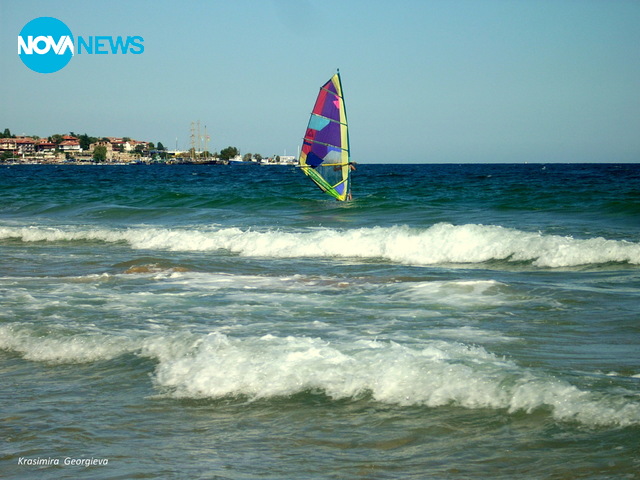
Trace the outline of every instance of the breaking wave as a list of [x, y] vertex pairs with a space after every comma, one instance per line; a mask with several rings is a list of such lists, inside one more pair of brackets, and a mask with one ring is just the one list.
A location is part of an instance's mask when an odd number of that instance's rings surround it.
[[410, 265], [471, 264], [493, 261], [528, 262], [537, 267], [553, 268], [603, 264], [612, 262], [640, 265], [640, 244], [624, 240], [611, 240], [600, 237], [588, 239], [528, 232], [503, 227], [472, 224], [458, 226], [442, 223], [423, 229], [402, 226], [344, 229], [315, 228], [296, 231], [228, 228], [208, 229], [170, 229], [143, 227], [122, 229], [105, 229], [85, 227], [0, 227], [0, 239], [18, 239], [24, 242], [96, 241], [114, 243], [123, 242], [135, 249], [154, 249], [174, 251], [225, 251], [244, 256], [284, 258], [319, 257], [338, 258], [378, 259]]
[[322, 394], [334, 399], [366, 399], [391, 405], [436, 407], [453, 406], [471, 409], [486, 408], [504, 410], [511, 414], [547, 410], [556, 421], [575, 422], [592, 426], [619, 426], [640, 425], [640, 402], [623, 392], [605, 395], [579, 389], [567, 382], [519, 365], [489, 352], [482, 347], [457, 342], [437, 340], [409, 345], [388, 341], [360, 340], [352, 342], [332, 343], [319, 338], [265, 335], [260, 337], [236, 338], [221, 333], [197, 334], [185, 331], [171, 334], [133, 334], [126, 336], [98, 333], [67, 336], [53, 330], [44, 336], [25, 324], [0, 326], [0, 349], [17, 353], [27, 360], [55, 363], [85, 363], [114, 359], [125, 354], [133, 354], [157, 361], [153, 381], [160, 394], [176, 398], [212, 399], [243, 397], [253, 400], [280, 398], [306, 392]]

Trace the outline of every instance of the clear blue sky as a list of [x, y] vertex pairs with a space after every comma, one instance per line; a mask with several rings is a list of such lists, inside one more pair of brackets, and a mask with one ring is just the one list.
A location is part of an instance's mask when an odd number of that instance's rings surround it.
[[[72, 131], [97, 136], [127, 136], [172, 147], [189, 148], [190, 123], [199, 119], [212, 138], [211, 151], [234, 145], [244, 153], [296, 154], [319, 87], [340, 67], [351, 128], [352, 159], [365, 163], [402, 162], [640, 162], [640, 0], [361, 0], [86, 1], [0, 0], [0, 129], [41, 136]], [[78, 55], [60, 72], [40, 75], [24, 67], [17, 54], [17, 35], [27, 22], [42, 15], [60, 18], [75, 35], [141, 35], [146, 49], [142, 55]]]

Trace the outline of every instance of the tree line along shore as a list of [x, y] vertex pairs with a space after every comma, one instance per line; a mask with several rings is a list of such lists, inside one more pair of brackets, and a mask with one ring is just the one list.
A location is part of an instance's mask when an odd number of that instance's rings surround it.
[[54, 134], [45, 138], [24, 135], [20, 136], [13, 135], [7, 127], [0, 135], [0, 162], [7, 164], [31, 163], [44, 164], [75, 164], [98, 163], [103, 164], [158, 163], [178, 164], [182, 163], [211, 164], [246, 163], [263, 164], [294, 164], [296, 158], [276, 155], [269, 157], [248, 153], [241, 155], [239, 148], [230, 146], [222, 149], [218, 152], [198, 151], [193, 147], [186, 151], [170, 151], [159, 141], [156, 145], [152, 142], [135, 140], [129, 137], [95, 137], [84, 134], [79, 135], [72, 132], [68, 134]]

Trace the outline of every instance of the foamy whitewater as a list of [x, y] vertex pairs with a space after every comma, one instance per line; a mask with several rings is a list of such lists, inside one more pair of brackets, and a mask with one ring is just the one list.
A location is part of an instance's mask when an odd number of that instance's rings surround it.
[[0, 469], [2, 478], [312, 478], [637, 478], [640, 465], [637, 447], [640, 427], [640, 165], [360, 165], [355, 173], [354, 201], [340, 204], [318, 191], [295, 168], [247, 166], [0, 166], [0, 352], [3, 452]]
[[53, 241], [82, 241], [125, 242], [135, 249], [153, 249], [194, 252], [223, 250], [245, 256], [287, 258], [314, 257], [380, 259], [411, 265], [432, 265], [446, 263], [480, 263], [492, 260], [531, 261], [533, 265], [543, 267], [560, 267], [619, 262], [640, 265], [640, 244], [622, 240], [608, 240], [600, 237], [586, 240], [577, 240], [570, 237], [523, 232], [498, 226], [438, 224], [426, 229], [414, 229], [404, 226], [364, 228], [345, 230], [311, 228], [305, 231], [284, 232], [280, 230], [257, 231], [228, 228], [201, 230], [192, 228], [188, 229], [128, 228], [124, 230], [82, 229], [63, 230], [58, 228], [16, 227], [0, 228], [0, 239], [16, 238], [26, 242]]

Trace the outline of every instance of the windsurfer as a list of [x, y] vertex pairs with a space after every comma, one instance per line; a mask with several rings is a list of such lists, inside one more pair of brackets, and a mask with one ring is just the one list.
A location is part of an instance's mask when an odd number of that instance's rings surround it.
[[[351, 171], [355, 171], [356, 169], [355, 165], [357, 164], [354, 162], [349, 162], [347, 165]], [[342, 169], [341, 165], [337, 165], [334, 167], [334, 171], [340, 171], [341, 167]]]
[[[348, 162], [348, 166], [351, 172], [356, 170], [356, 162]], [[346, 198], [349, 202], [350, 201], [353, 199], [351, 191], [349, 191]]]

